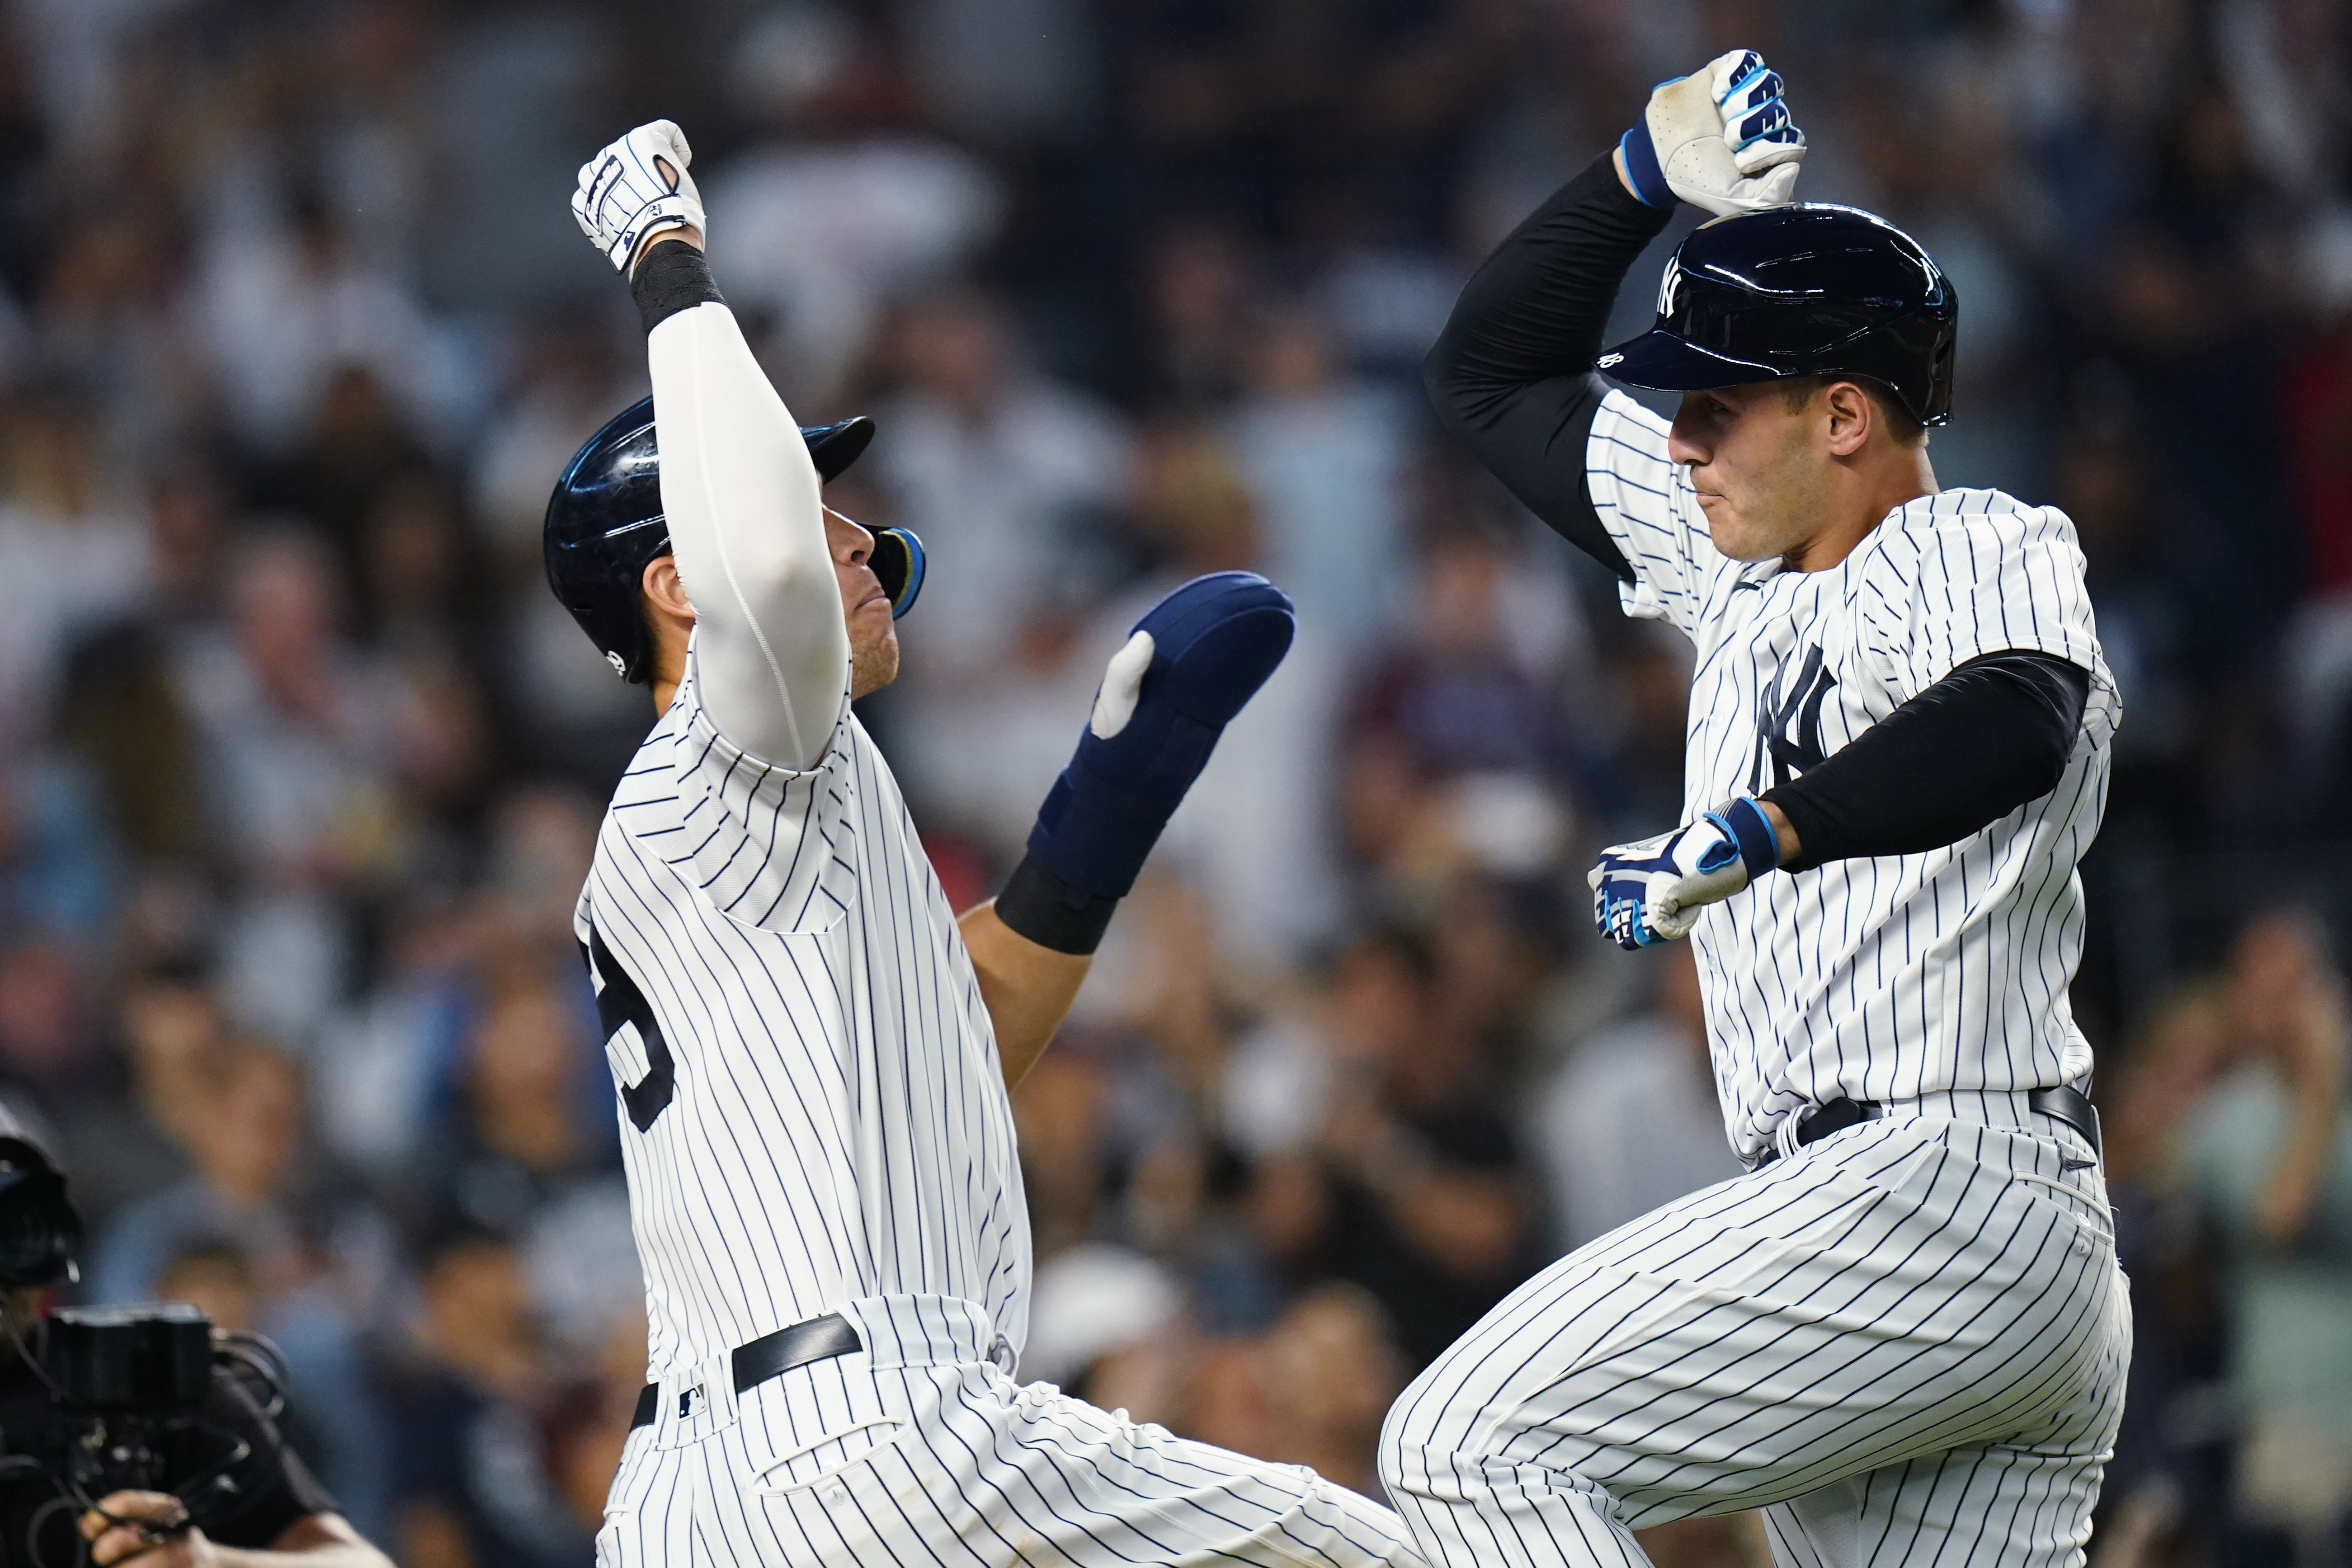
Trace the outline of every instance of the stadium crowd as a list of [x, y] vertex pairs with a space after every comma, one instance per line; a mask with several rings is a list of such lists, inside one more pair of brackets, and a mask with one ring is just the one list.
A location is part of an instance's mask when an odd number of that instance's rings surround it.
[[[634, 314], [564, 208], [577, 163], [631, 122], [667, 114], [695, 144], [716, 276], [798, 416], [874, 415], [881, 437], [828, 499], [931, 547], [901, 684], [866, 706], [959, 908], [1004, 875], [1125, 626], [1171, 580], [1247, 565], [1294, 594], [1299, 641], [1175, 822], [1061, 1038], [1015, 1099], [1040, 1264], [1024, 1375], [1372, 1491], [1371, 1445], [1390, 1394], [1531, 1268], [1673, 1194], [1730, 1175], [1690, 963], [1678, 949], [1629, 958], [1590, 932], [1587, 852], [1676, 819], [1687, 654], [1433, 433], [1416, 369], [1468, 269], [1521, 214], [1616, 138], [1652, 83], [1743, 43], [1781, 68], [1811, 145], [1799, 195], [1868, 206], [1911, 228], [1948, 269], [1963, 306], [1957, 416], [1930, 448], [1939, 478], [2059, 503], [2076, 521], [2126, 712], [2076, 1009], [2095, 1040], [2139, 1354], [2094, 1557], [2099, 1568], [2352, 1563], [2352, 1131], [2341, 938], [2352, 849], [2352, 10], [2335, 0], [14, 0], [0, 8], [0, 1096], [56, 1142], [92, 1227], [82, 1300], [183, 1299], [279, 1342], [295, 1372], [294, 1434], [354, 1521], [412, 1568], [583, 1565], [645, 1365], [608, 1071], [569, 922], [605, 795], [650, 717], [544, 591], [539, 520], [564, 458], [646, 385]], [[1653, 1534], [1661, 1565], [1757, 1563], [1756, 1533], [1712, 1521]], [[1686, 214], [1638, 268], [1619, 311], [1627, 336]]]

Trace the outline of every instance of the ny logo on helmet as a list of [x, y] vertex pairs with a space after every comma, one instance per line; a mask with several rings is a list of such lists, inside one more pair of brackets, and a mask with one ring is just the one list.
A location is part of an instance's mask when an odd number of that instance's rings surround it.
[[1661, 319], [1671, 316], [1675, 309], [1675, 300], [1682, 277], [1678, 257], [1670, 257], [1663, 272], [1656, 306], [1656, 313]]

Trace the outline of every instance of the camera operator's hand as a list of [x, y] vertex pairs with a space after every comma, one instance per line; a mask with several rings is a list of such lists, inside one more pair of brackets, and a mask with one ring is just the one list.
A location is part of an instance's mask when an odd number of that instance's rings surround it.
[[310, 1513], [291, 1523], [268, 1549], [239, 1549], [220, 1544], [189, 1523], [188, 1510], [177, 1497], [149, 1491], [122, 1489], [101, 1499], [98, 1509], [81, 1515], [79, 1529], [90, 1544], [90, 1561], [99, 1568], [127, 1563], [138, 1568], [394, 1568], [389, 1559], [367, 1543], [338, 1512]]
[[213, 1544], [201, 1531], [190, 1525], [186, 1508], [176, 1497], [151, 1491], [125, 1490], [110, 1494], [79, 1521], [82, 1535], [91, 1542], [90, 1560], [100, 1568], [135, 1561], [142, 1568], [215, 1568], [220, 1560]]

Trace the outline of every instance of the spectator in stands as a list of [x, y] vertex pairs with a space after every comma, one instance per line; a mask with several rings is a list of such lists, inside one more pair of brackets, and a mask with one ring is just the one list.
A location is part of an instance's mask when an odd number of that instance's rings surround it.
[[389, 1398], [398, 1461], [394, 1479], [394, 1544], [407, 1568], [555, 1568], [589, 1561], [593, 1531], [573, 1513], [554, 1465], [560, 1451], [540, 1422], [560, 1382], [535, 1320], [521, 1259], [509, 1243], [478, 1231], [458, 1228], [434, 1240], [422, 1261], [419, 1312]]
[[1576, 1047], [1538, 1093], [1528, 1135], [1544, 1168], [1555, 1251], [1563, 1254], [1690, 1192], [1741, 1174], [1743, 1167], [1731, 1152], [1716, 1091], [1695, 963], [1686, 945], [1660, 949], [1649, 964], [1655, 991], [1652, 1007], [1601, 1031]]
[[2332, 1537], [2352, 1510], [2352, 1316], [2344, 1304], [2352, 1299], [2352, 1100], [2347, 1100], [2347, 1018], [2344, 980], [2310, 916], [2284, 912], [2257, 917], [2242, 932], [2230, 960], [2227, 1066], [2188, 1120], [2181, 1154], [2186, 1182], [2216, 1242], [2231, 1327], [2227, 1359], [2241, 1426], [2237, 1502], [2247, 1521], [2307, 1542]]
[[1512, 1131], [1496, 1103], [1497, 1086], [1473, 1037], [1438, 1005], [1444, 992], [1436, 958], [1425, 940], [1402, 927], [1381, 927], [1357, 939], [1335, 961], [1327, 983], [1324, 1026], [1335, 1065], [1328, 1105], [1315, 1144], [1330, 1186], [1325, 1247], [1331, 1273], [1364, 1285], [1389, 1313], [1408, 1367], [1423, 1366], [1524, 1276], [1528, 1213]]

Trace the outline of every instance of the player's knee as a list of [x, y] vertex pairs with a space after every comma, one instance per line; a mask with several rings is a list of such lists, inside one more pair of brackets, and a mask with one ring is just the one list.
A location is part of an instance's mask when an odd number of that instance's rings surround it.
[[1505, 1414], [1486, 1408], [1463, 1388], [1450, 1355], [1416, 1377], [1392, 1405], [1383, 1424], [1376, 1452], [1377, 1469], [1383, 1489], [1402, 1508], [1408, 1499], [1433, 1504], [1475, 1505], [1501, 1484], [1511, 1485], [1514, 1468], [1504, 1452], [1517, 1428]]
[[1453, 1451], [1452, 1432], [1442, 1433], [1432, 1426], [1433, 1417], [1442, 1422], [1451, 1405], [1441, 1391], [1431, 1388], [1432, 1371], [1424, 1371], [1393, 1403], [1384, 1421], [1376, 1451], [1377, 1468], [1383, 1488], [1391, 1499], [1412, 1496], [1427, 1497], [1447, 1487], [1458, 1474], [1462, 1455]]
[[1391, 1498], [1404, 1495], [1406, 1472], [1405, 1447], [1400, 1414], [1404, 1407], [1402, 1400], [1391, 1408], [1384, 1421], [1377, 1448], [1376, 1459], [1378, 1474], [1384, 1491]]

